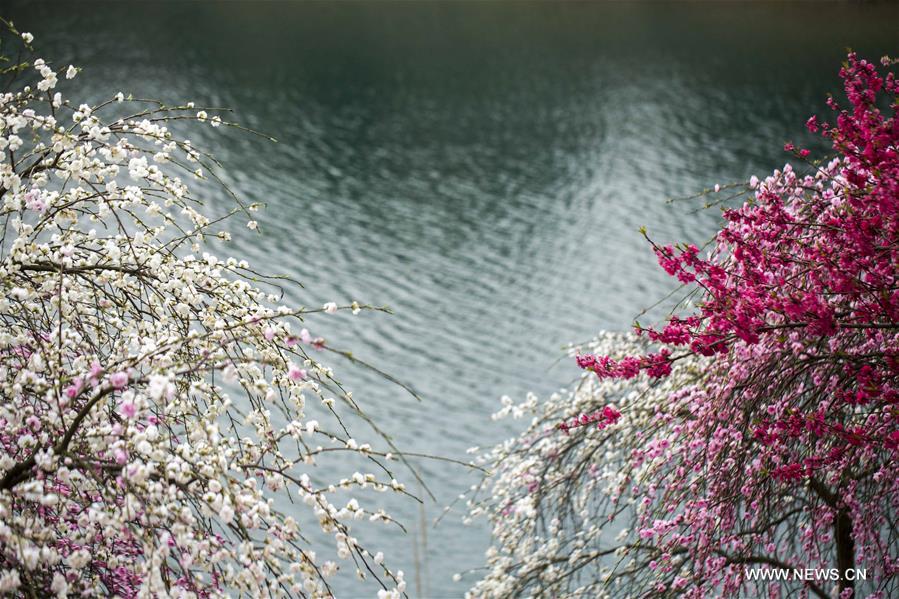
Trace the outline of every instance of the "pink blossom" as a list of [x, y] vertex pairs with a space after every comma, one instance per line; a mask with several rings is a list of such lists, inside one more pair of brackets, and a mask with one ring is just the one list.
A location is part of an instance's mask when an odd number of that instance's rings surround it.
[[124, 417], [130, 420], [135, 418], [137, 412], [137, 408], [133, 401], [124, 401], [119, 404], [119, 413]]
[[288, 377], [293, 381], [298, 381], [307, 379], [307, 374], [306, 370], [295, 366], [291, 365], [288, 370]]
[[65, 396], [70, 400], [74, 399], [81, 391], [83, 387], [83, 379], [80, 377], [75, 377], [72, 382], [64, 391]]
[[104, 370], [98, 361], [96, 360], [92, 362], [88, 377], [93, 383], [96, 383], [104, 371]]
[[109, 377], [109, 381], [113, 388], [120, 390], [124, 388], [128, 385], [129, 380], [129, 376], [127, 372], [123, 371], [112, 373]]
[[24, 198], [26, 207], [30, 210], [33, 210], [37, 212], [43, 212], [47, 208], [42, 198], [40, 190], [36, 188], [33, 188], [26, 193]]

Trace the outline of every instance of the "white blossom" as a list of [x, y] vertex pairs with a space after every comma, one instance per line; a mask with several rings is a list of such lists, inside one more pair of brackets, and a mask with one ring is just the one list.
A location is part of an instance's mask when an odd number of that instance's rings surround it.
[[[469, 598], [501, 598], [513, 596], [616, 598], [629, 595], [610, 583], [612, 567], [619, 565], [618, 577], [627, 576], [627, 552], [616, 557], [615, 550], [624, 546], [634, 533], [623, 530], [618, 511], [627, 500], [631, 483], [643, 480], [654, 464], [648, 461], [639, 469], [631, 470], [628, 458], [632, 450], [652, 442], [653, 420], [663, 413], [672, 392], [696, 383], [700, 370], [695, 358], [677, 361], [670, 376], [654, 381], [643, 375], [633, 380], [599, 379], [591, 372], [585, 372], [572, 388], [555, 393], [542, 402], [531, 393], [517, 406], [509, 397], [503, 397], [495, 419], [530, 417], [529, 425], [516, 437], [507, 440], [480, 454], [475, 462], [492, 472], [468, 494], [468, 523], [474, 518], [487, 518], [492, 527], [493, 542], [486, 555], [486, 569], [467, 594]], [[603, 333], [595, 341], [570, 351], [604, 355], [637, 355], [646, 351], [646, 342], [631, 334]], [[559, 423], [570, 422], [581, 415], [594, 413], [613, 403], [622, 413], [619, 421], [600, 431], [594, 426], [574, 428], [569, 435], [558, 429]]]
[[[184, 106], [170, 110], [116, 93], [114, 101], [134, 104], [127, 109], [67, 101], [64, 89], [79, 70], [69, 65], [61, 82], [45, 60], [35, 59], [22, 69], [23, 87], [0, 97], [0, 148], [8, 159], [0, 164], [0, 221], [5, 228], [0, 255], [0, 428], [7, 437], [0, 446], [0, 594], [16, 595], [27, 581], [29, 595], [78, 596], [108, 592], [107, 576], [117, 576], [121, 596], [194, 596], [171, 585], [187, 571], [211, 597], [284, 595], [330, 597], [324, 578], [338, 572], [333, 557], [351, 556], [384, 574], [374, 588], [396, 596], [405, 590], [404, 576], [383, 566], [383, 554], [370, 555], [353, 536], [357, 520], [370, 513], [391, 525], [384, 511], [357, 501], [338, 509], [334, 495], [346, 489], [335, 482], [354, 470], [344, 462], [332, 462], [321, 445], [340, 442], [345, 456], [367, 466], [385, 455], [375, 447], [329, 431], [348, 431], [335, 395], [350, 403], [351, 396], [335, 385], [332, 370], [305, 352], [309, 345], [287, 343], [291, 320], [305, 323], [320, 311], [277, 304], [267, 278], [242, 259], [223, 260], [206, 250], [204, 240], [219, 233], [175, 165], [205, 162], [200, 150], [168, 129], [172, 121], [184, 118]], [[396, 479], [359, 472], [352, 479], [358, 487], [404, 490]], [[325, 547], [313, 540], [312, 525], [334, 540]], [[288, 497], [298, 498], [286, 515]], [[208, 585], [214, 571], [219, 586]], [[17, 43], [33, 41], [26, 32]], [[60, 114], [60, 106], [79, 106]], [[228, 125], [213, 116], [212, 125]]]

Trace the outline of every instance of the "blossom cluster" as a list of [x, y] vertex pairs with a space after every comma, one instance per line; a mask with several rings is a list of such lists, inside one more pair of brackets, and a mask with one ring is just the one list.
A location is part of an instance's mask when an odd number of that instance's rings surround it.
[[601, 430], [604, 428], [617, 422], [621, 415], [619, 411], [610, 405], [606, 405], [602, 409], [591, 414], [581, 414], [577, 417], [573, 418], [570, 422], [563, 422], [558, 425], [559, 429], [567, 434], [571, 429], [589, 425], [595, 423], [597, 429]]
[[[403, 572], [387, 569], [382, 553], [370, 553], [354, 535], [359, 520], [398, 525], [381, 508], [367, 507], [353, 496], [363, 491], [407, 493], [392, 473], [390, 461], [398, 458], [354, 439], [342, 414], [362, 414], [358, 405], [315, 354], [328, 346], [305, 327], [312, 316], [362, 308], [329, 302], [319, 309], [281, 306], [277, 288], [242, 259], [218, 257], [203, 249], [208, 238], [229, 238], [219, 219], [209, 219], [185, 181], [205, 177], [215, 168], [210, 156], [171, 130], [184, 120], [215, 128], [227, 122], [189, 104], [174, 107], [128, 99], [121, 92], [98, 105], [71, 103], [58, 89], [79, 70], [31, 58], [3, 71], [11, 90], [0, 94], [0, 449], [0, 594], [24, 596], [218, 597], [235, 596], [333, 596], [329, 579], [340, 569], [370, 580], [381, 598], [404, 595]], [[353, 456], [368, 468], [341, 476], [338, 468], [351, 468], [349, 460], [318, 469], [319, 461], [336, 453]], [[11, 51], [17, 41], [30, 51], [33, 37], [8, 25], [2, 48]], [[256, 207], [239, 204], [229, 214], [249, 215]]]
[[[724, 224], [705, 256], [697, 245], [652, 245], [662, 268], [689, 288], [692, 311], [672, 316], [659, 328], [636, 327], [643, 344], [605, 342], [575, 357], [594, 385], [553, 400], [527, 433], [487, 455], [498, 471], [492, 498], [472, 508], [493, 518], [497, 543], [487, 561], [491, 571], [471, 592], [476, 596], [591, 594], [617, 589], [609, 596], [779, 596], [784, 590], [805, 595], [885, 598], [899, 593], [899, 536], [895, 528], [899, 498], [899, 194], [899, 86], [888, 59], [879, 67], [850, 53], [841, 72], [848, 108], [829, 98], [834, 124], [810, 118], [806, 128], [830, 140], [835, 157], [808, 163], [809, 151], [786, 146], [807, 165], [800, 170], [788, 164], [763, 180], [750, 179], [744, 204], [724, 211]], [[840, 579], [828, 588], [813, 581], [790, 582], [786, 589], [744, 578], [745, 567], [867, 569], [866, 581]], [[624, 408], [610, 426], [601, 415], [609, 394], [623, 393], [629, 384], [649, 400], [639, 421]], [[603, 430], [585, 427], [592, 435], [540, 437], [535, 430], [592, 421], [597, 417]], [[586, 474], [600, 471], [619, 484], [603, 495]], [[680, 380], [682, 363], [699, 365], [701, 384]], [[567, 517], [589, 540], [560, 533]], [[618, 545], [608, 543], [609, 528], [625, 527]], [[518, 514], [533, 523], [508, 525], [503, 519]], [[520, 553], [509, 539], [528, 548]]]
[[[573, 597], [608, 598], [645, 596], [638, 588], [654, 588], [662, 571], [649, 569], [643, 552], [630, 548], [639, 544], [638, 530], [629, 529], [628, 521], [643, 517], [648, 507], [637, 489], [648, 488], [654, 498], [665, 491], [653, 481], [669, 456], [671, 429], [682, 405], [671, 399], [704, 384], [703, 359], [690, 357], [675, 364], [669, 377], [654, 379], [642, 374], [629, 379], [599, 378], [586, 373], [569, 389], [564, 389], [541, 402], [532, 394], [519, 406], [508, 400], [496, 418], [512, 417], [531, 421], [524, 432], [477, 456], [479, 463], [494, 471], [468, 494], [468, 519], [489, 518], [494, 542], [487, 552], [487, 570], [468, 592], [467, 597]], [[648, 342], [632, 334], [606, 332], [584, 347], [572, 348], [574, 352], [633, 353], [648, 350]], [[633, 577], [643, 584], [633, 590]]]

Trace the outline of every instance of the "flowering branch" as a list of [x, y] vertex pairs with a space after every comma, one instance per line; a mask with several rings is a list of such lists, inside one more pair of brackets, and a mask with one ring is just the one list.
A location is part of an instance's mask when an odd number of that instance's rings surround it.
[[[79, 74], [75, 66], [59, 69], [44, 60], [28, 58], [3, 69], [7, 91], [0, 95], [0, 465], [0, 594], [69, 596], [88, 593], [127, 597], [333, 596], [329, 579], [344, 567], [371, 581], [380, 598], [402, 597], [406, 586], [403, 573], [386, 568], [382, 554], [369, 552], [355, 536], [357, 519], [402, 526], [379, 507], [364, 507], [355, 494], [372, 491], [410, 495], [392, 473], [389, 462], [406, 458], [381, 434], [390, 452], [353, 439], [345, 408], [379, 432], [318, 356], [326, 341], [309, 333], [313, 318], [338, 312], [389, 309], [330, 302], [313, 309], [279, 305], [284, 277], [265, 277], [237, 258], [222, 259], [202, 249], [209, 235], [228, 241], [228, 231], [216, 229], [225, 217], [240, 214], [250, 218], [258, 206], [239, 202], [224, 218], [209, 220], [182, 177], [218, 180], [216, 160], [169, 129], [187, 123], [238, 128], [211, 109], [165, 105], [118, 95], [95, 106], [69, 103], [56, 88]], [[17, 40], [29, 54], [33, 38], [7, 23], [2, 46], [7, 51]], [[355, 462], [373, 470], [353, 472]]]

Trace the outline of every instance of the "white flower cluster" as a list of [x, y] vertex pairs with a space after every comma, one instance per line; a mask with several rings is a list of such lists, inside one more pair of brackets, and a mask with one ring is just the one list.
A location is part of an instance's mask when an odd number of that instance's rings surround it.
[[[71, 80], [79, 71], [70, 66], [59, 71], [40, 58], [18, 68], [18, 89], [0, 95], [0, 376], [0, 594], [67, 596], [89, 594], [150, 597], [279, 596], [330, 597], [329, 579], [342, 561], [373, 579], [382, 596], [398, 597], [406, 587], [401, 572], [394, 574], [352, 536], [352, 522], [362, 519], [396, 524], [383, 510], [365, 510], [356, 498], [337, 506], [335, 495], [364, 490], [404, 492], [380, 453], [351, 439], [335, 405], [335, 397], [356, 412], [357, 406], [316, 358], [307, 330], [294, 334], [290, 326], [312, 312], [333, 312], [337, 306], [306, 310], [277, 305], [277, 298], [241, 274], [251, 274], [245, 261], [201, 253], [201, 244], [219, 221], [210, 221], [177, 172], [196, 174], [206, 155], [168, 128], [185, 118], [220, 126], [222, 119], [183, 107], [137, 104], [120, 94], [97, 106], [71, 103], [55, 91], [61, 74]], [[323, 482], [316, 462], [336, 448], [355, 455], [379, 474], [358, 473], [331, 484]], [[333, 537], [333, 545], [314, 551], [313, 540], [323, 533]], [[278, 501], [294, 501], [290, 517], [277, 508]], [[306, 415], [314, 410], [333, 424], [322, 424]], [[33, 38], [9, 29], [28, 45]]]
[[[571, 390], [562, 390], [541, 403], [532, 394], [519, 406], [506, 397], [495, 418], [532, 416], [526, 431], [479, 455], [477, 462], [493, 472], [469, 493], [467, 522], [485, 516], [492, 524], [493, 545], [487, 551], [486, 573], [476, 570], [481, 577], [466, 595], [470, 598], [541, 597], [583, 597], [598, 598], [643, 597], [652, 584], [623, 584], [638, 564], [650, 582], [653, 574], [630, 556], [629, 547], [636, 535], [624, 527], [641, 508], [630, 491], [632, 485], [650, 480], [656, 464], [647, 459], [639, 468], [631, 469], [631, 451], [667, 434], [667, 403], [673, 392], [695, 384], [700, 373], [694, 358], [677, 361], [670, 377], [652, 380], [644, 375], [632, 380], [599, 379], [591, 372], [585, 372]], [[647, 351], [647, 343], [630, 333], [604, 333], [588, 345], [571, 349], [598, 355], [638, 355]], [[600, 411], [611, 405], [622, 413], [618, 422], [599, 431], [596, 426], [574, 427], [566, 433], [557, 426]]]

